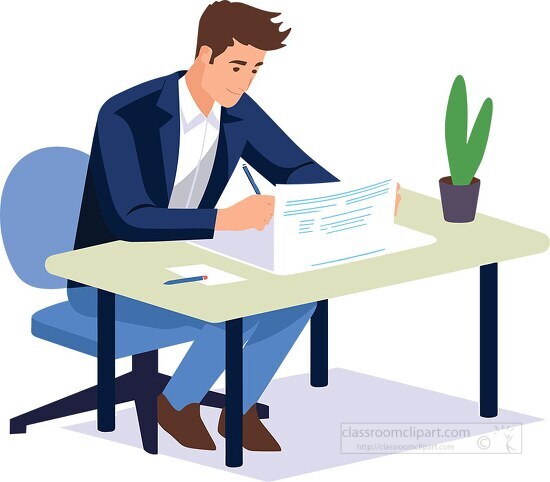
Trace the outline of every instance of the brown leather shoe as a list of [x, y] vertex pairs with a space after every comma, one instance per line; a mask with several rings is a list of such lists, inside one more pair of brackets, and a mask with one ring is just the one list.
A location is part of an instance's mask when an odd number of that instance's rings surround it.
[[[251, 451], [281, 451], [281, 447], [276, 440], [260, 420], [256, 408], [255, 403], [243, 416], [243, 447]], [[218, 433], [225, 438], [225, 407], [221, 412], [218, 427]]]
[[197, 402], [189, 404], [179, 411], [174, 408], [162, 393], [157, 397], [157, 412], [158, 422], [161, 427], [182, 445], [191, 448], [207, 450], [215, 450], [216, 446], [200, 416], [200, 406]]

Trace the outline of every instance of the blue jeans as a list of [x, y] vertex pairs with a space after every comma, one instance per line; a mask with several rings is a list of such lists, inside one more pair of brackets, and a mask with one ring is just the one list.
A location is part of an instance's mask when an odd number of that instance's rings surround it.
[[[193, 343], [165, 388], [163, 393], [176, 410], [180, 410], [190, 403], [199, 403], [225, 369], [225, 323], [211, 323], [116, 294], [116, 319], [124, 322], [159, 327], [170, 327], [188, 325], [196, 329]], [[243, 414], [259, 399], [315, 310], [317, 304], [313, 302], [284, 309], [243, 317]], [[86, 316], [97, 316], [97, 289], [90, 287], [68, 288], [68, 298], [74, 309]]]

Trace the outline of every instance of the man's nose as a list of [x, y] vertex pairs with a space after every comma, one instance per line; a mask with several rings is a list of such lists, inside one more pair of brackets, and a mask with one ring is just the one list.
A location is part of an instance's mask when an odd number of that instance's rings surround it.
[[241, 83], [242, 84], [238, 87], [243, 91], [241, 92], [245, 92], [250, 86], [253, 78], [251, 75], [249, 78], [245, 79], [245, 81]]

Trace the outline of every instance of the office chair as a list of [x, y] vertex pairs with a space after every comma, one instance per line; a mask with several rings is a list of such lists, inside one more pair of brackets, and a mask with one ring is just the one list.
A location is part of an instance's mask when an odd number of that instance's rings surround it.
[[[66, 289], [66, 280], [52, 275], [45, 270], [44, 263], [48, 256], [73, 249], [89, 155], [77, 150], [63, 147], [49, 147], [32, 152], [19, 161], [10, 173], [3, 189], [0, 208], [0, 221], [4, 245], [12, 267], [21, 280], [34, 287], [48, 289]], [[158, 454], [158, 433], [156, 399], [164, 388], [170, 377], [158, 372], [158, 349], [190, 341], [195, 331], [188, 326], [161, 329], [116, 320], [115, 358], [132, 357], [132, 371], [115, 378], [116, 403], [135, 401], [143, 447], [146, 452]], [[97, 318], [83, 315], [73, 309], [69, 302], [65, 301], [42, 309], [32, 316], [32, 335], [42, 339], [93, 356], [97, 357]], [[10, 419], [10, 434], [25, 433], [28, 425], [97, 409], [98, 389], [97, 385]], [[225, 406], [225, 395], [215, 392], [208, 392], [201, 402], [202, 405], [221, 408]], [[269, 418], [269, 406], [257, 403], [259, 418]]]

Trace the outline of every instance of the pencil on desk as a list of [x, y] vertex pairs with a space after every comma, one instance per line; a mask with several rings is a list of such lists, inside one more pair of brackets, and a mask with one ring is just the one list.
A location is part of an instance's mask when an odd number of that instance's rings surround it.
[[201, 276], [199, 276], [184, 278], [175, 279], [164, 282], [165, 285], [170, 285], [183, 283], [206, 280], [209, 277], [205, 275]]
[[246, 165], [242, 165], [243, 169], [249, 180], [256, 194], [261, 194], [259, 189], [252, 176], [247, 166]]

